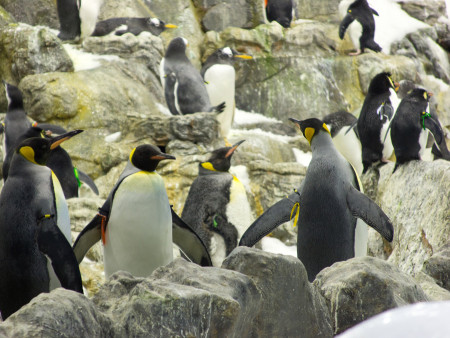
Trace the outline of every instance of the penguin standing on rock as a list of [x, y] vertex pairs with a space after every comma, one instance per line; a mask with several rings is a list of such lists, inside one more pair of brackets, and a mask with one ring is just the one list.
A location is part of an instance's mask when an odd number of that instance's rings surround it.
[[[375, 31], [375, 24], [374, 15], [379, 15], [375, 10], [371, 8], [366, 0], [356, 0], [348, 6], [345, 16], [341, 22], [339, 28], [339, 38], [342, 40], [348, 27], [349, 29], [350, 38], [357, 49], [356, 53], [350, 53], [350, 55], [358, 55], [364, 52], [366, 48], [370, 49], [376, 52], [380, 52], [382, 48], [374, 41]], [[347, 2], [343, 1], [340, 5], [340, 10]]]
[[120, 36], [126, 33], [130, 33], [136, 36], [145, 31], [149, 32], [156, 36], [158, 36], [164, 31], [168, 28], [177, 28], [177, 26], [172, 24], [166, 24], [162, 21], [157, 18], [149, 18], [145, 17], [141, 18], [135, 17], [120, 17], [116, 18], [112, 18], [98, 22], [97, 23], [94, 31], [91, 36], [104, 36], [113, 33], [116, 35]]
[[328, 128], [323, 122], [315, 118], [300, 121], [291, 118], [290, 120], [297, 124], [305, 137], [310, 142], [312, 153], [312, 159], [309, 165], [304, 179], [299, 189], [270, 208], [251, 225], [241, 239], [240, 245], [252, 246], [279, 225], [293, 218], [298, 225], [297, 254], [307, 270], [309, 280], [313, 281], [320, 271], [336, 262], [345, 260], [357, 256], [365, 255], [367, 248], [367, 226], [363, 223], [357, 221], [356, 216], [375, 229], [388, 241], [393, 241], [393, 227], [391, 222], [384, 212], [369, 198], [360, 192], [361, 185], [354, 169], [336, 149], [333, 144]]
[[200, 163], [198, 176], [191, 185], [182, 213], [182, 218], [195, 229], [209, 249], [214, 266], [220, 267], [225, 258], [237, 245], [239, 239], [252, 221], [251, 210], [248, 202], [245, 188], [241, 182], [228, 171], [231, 165], [231, 157], [239, 145], [245, 141], [241, 141], [230, 147], [225, 147], [214, 150], [208, 161]]
[[371, 81], [368, 89], [368, 93], [364, 101], [357, 123], [357, 128], [362, 147], [362, 151], [363, 173], [365, 173], [372, 164], [380, 161], [385, 162], [393, 155], [393, 148], [390, 136], [388, 132], [389, 125], [395, 113], [400, 102], [396, 93], [399, 88], [399, 84], [391, 80], [391, 73], [383, 72], [376, 75]]
[[82, 293], [81, 277], [75, 257], [71, 248], [70, 220], [67, 205], [59, 181], [49, 168], [44, 165], [52, 149], [58, 146], [62, 142], [78, 134], [82, 130], [76, 130], [51, 139], [39, 138], [31, 138], [24, 141], [18, 146], [12, 159], [8, 179], [5, 183], [0, 195], [0, 308], [3, 319], [5, 319], [40, 293], [49, 291], [60, 286]]
[[289, 28], [293, 17], [294, 8], [294, 4], [293, 0], [265, 0], [266, 16], [269, 22], [276, 21], [285, 28]]
[[432, 133], [436, 144], [444, 155], [444, 159], [450, 160], [447, 147], [445, 146], [444, 134], [436, 117], [430, 113], [429, 100], [432, 94], [421, 88], [415, 88], [400, 102], [397, 112], [390, 125], [392, 142], [396, 157], [396, 161], [394, 173], [398, 166], [413, 160], [421, 160], [427, 144], [428, 130]]
[[[173, 258], [172, 238], [173, 214], [162, 178], [154, 171], [161, 160], [175, 160], [174, 156], [162, 152], [153, 145], [146, 144], [139, 146], [132, 150], [126, 167], [113, 188], [104, 204], [99, 210], [99, 214], [85, 227], [76, 240], [73, 247], [78, 262], [80, 263], [91, 246], [101, 239], [104, 247], [104, 263], [105, 273], [107, 277], [119, 270], [127, 271], [136, 276], [145, 277], [151, 274], [156, 268], [170, 263]], [[197, 247], [192, 248], [196, 253], [200, 252], [199, 259], [207, 264], [209, 256], [205, 248]], [[203, 245], [197, 238], [188, 239], [189, 243]], [[189, 228], [184, 227], [180, 232], [188, 233]], [[182, 249], [187, 247], [182, 243], [176, 243]], [[185, 252], [188, 257], [190, 252]]]
[[103, 0], [57, 0], [57, 11], [60, 24], [60, 32], [58, 36], [61, 40], [75, 40], [80, 37], [83, 38], [91, 35], [94, 30], [97, 19]]
[[222, 138], [226, 138], [233, 123], [235, 112], [235, 70], [233, 64], [236, 59], [242, 59], [247, 60], [252, 58], [251, 56], [239, 53], [236, 51], [228, 47], [224, 47], [217, 50], [209, 56], [202, 67], [201, 74], [206, 84], [206, 88], [212, 105], [218, 105], [225, 101], [225, 108], [223, 112], [217, 115], [217, 119], [220, 124], [220, 130]]
[[[170, 42], [167, 48], [165, 55], [160, 64], [160, 75], [168, 107], [172, 115], [180, 115], [192, 114], [198, 112], [222, 112], [225, 107], [225, 101], [216, 106], [212, 106], [202, 77], [199, 71], [190, 62], [185, 53], [186, 52], [187, 40], [178, 36]], [[171, 76], [170, 85], [166, 82], [166, 76]]]

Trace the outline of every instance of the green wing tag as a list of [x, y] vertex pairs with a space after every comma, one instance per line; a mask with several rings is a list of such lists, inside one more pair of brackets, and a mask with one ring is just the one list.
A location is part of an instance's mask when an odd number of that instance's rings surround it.
[[73, 168], [73, 169], [75, 177], [77, 181], [78, 185], [78, 187], [80, 187], [82, 183], [81, 182], [79, 178], [79, 176], [78, 171], [76, 167]]
[[423, 130], [426, 130], [425, 125], [425, 118], [431, 117], [431, 114], [430, 113], [422, 112], [422, 113], [421, 117]]
[[214, 228], [217, 228], [218, 226], [218, 222], [217, 224], [216, 217], [218, 215], [215, 215], [213, 219], [213, 224]]

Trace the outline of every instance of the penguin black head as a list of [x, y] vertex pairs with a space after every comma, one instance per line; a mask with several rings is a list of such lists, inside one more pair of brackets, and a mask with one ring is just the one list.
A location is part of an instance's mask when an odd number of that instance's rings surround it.
[[4, 81], [3, 82], [5, 89], [6, 96], [8, 103], [8, 110], [10, 110], [16, 108], [23, 108], [23, 98], [22, 93], [19, 89], [19, 88]]
[[142, 170], [151, 172], [154, 171], [161, 160], [169, 159], [173, 160], [176, 159], [174, 156], [164, 153], [157, 147], [149, 144], [145, 144], [139, 146], [135, 148], [131, 151], [129, 159], [132, 164], [137, 168]]
[[242, 140], [231, 146], [220, 148], [213, 151], [211, 156], [207, 162], [201, 163], [201, 166], [206, 169], [216, 171], [226, 172], [230, 169], [231, 165], [231, 158], [234, 152], [240, 144], [241, 144], [246, 140]]
[[214, 59], [215, 63], [229, 63], [233, 62], [235, 58], [248, 59], [252, 59], [252, 57], [251, 56], [240, 53], [233, 49], [229, 47], [225, 47], [217, 50], [208, 58], [210, 58]]
[[384, 72], [377, 74], [371, 81], [369, 87], [368, 92], [374, 94], [379, 94], [383, 93], [388, 92], [390, 88], [394, 89], [397, 92], [399, 88], [399, 84], [391, 79], [391, 74], [388, 72]]
[[412, 101], [421, 102], [429, 102], [431, 96], [433, 96], [434, 95], [430, 92], [427, 92], [425, 89], [421, 88], [414, 88], [414, 89], [410, 91], [407, 95], [407, 98]]
[[181, 56], [185, 56], [186, 48], [188, 44], [188, 40], [182, 37], [178, 37], [173, 39], [172, 39], [167, 48], [165, 55], [166, 58]]
[[36, 164], [41, 165], [45, 165], [51, 151], [57, 147], [63, 142], [78, 134], [84, 130], [75, 130], [52, 138], [35, 137], [29, 138], [20, 143], [20, 144], [17, 148], [16, 152], [20, 154], [29, 161]]
[[305, 138], [309, 141], [310, 145], [314, 136], [318, 134], [318, 133], [322, 131], [327, 132], [330, 136], [331, 138], [331, 134], [326, 124], [322, 121], [316, 118], [312, 118], [304, 120], [301, 121], [293, 118], [289, 118], [289, 121], [290, 120], [296, 124], [300, 129]]

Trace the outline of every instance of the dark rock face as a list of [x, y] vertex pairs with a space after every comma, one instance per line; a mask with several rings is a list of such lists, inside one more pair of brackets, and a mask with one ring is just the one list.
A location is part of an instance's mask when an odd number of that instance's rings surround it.
[[438, 285], [450, 291], [450, 241], [436, 251], [428, 260], [424, 262], [423, 271], [434, 279]]

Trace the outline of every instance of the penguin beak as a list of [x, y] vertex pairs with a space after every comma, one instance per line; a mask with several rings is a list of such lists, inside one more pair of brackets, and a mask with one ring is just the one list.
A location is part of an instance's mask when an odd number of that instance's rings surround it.
[[178, 28], [178, 26], [173, 24], [165, 24], [165, 28]]
[[434, 94], [431, 92], [427, 92], [428, 96], [428, 97], [432, 97]]
[[243, 54], [236, 54], [235, 53], [234, 58], [238, 58], [248, 60], [253, 59], [253, 57], [249, 55]]
[[82, 130], [74, 130], [61, 135], [55, 137], [51, 139], [51, 144], [50, 149], [54, 149], [58, 146], [63, 142], [80, 133], [84, 131]]
[[240, 144], [241, 144], [246, 140], [242, 140], [234, 144], [230, 150], [229, 150], [225, 156], [225, 158], [227, 158], [231, 156]]
[[293, 118], [289, 118], [289, 120], [297, 125], [300, 130], [301, 130], [301, 121]]
[[400, 84], [398, 82], [394, 82], [394, 88], [395, 92], [398, 92], [400, 87]]
[[152, 160], [175, 160], [176, 158], [175, 156], [164, 153], [160, 153], [162, 154], [155, 155], [150, 158]]

